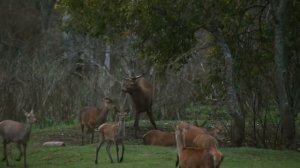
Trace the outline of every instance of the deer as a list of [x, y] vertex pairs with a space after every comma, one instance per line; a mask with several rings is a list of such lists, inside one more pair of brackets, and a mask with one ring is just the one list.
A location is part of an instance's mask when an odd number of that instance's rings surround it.
[[112, 108], [113, 104], [113, 101], [109, 98], [104, 98], [102, 107], [99, 108], [95, 107], [85, 107], [80, 110], [79, 116], [79, 120], [82, 132], [82, 145], [84, 145], [84, 130], [85, 126], [87, 129], [86, 133], [90, 133], [91, 135], [91, 139], [90, 143], [93, 143], [94, 137], [94, 129], [96, 128], [107, 121], [107, 117], [108, 113]]
[[[183, 132], [183, 143], [185, 147], [196, 147], [202, 149], [208, 150], [213, 156], [214, 166], [214, 168], [219, 168], [221, 163], [222, 162], [224, 157], [222, 153], [217, 149], [218, 143], [217, 141], [206, 128], [201, 128], [185, 122], [181, 122], [175, 127], [179, 130]], [[178, 166], [179, 160], [178, 156], [177, 155], [176, 166]]]
[[145, 145], [150, 145], [167, 146], [176, 146], [175, 133], [173, 132], [167, 132], [159, 130], [151, 130], [144, 134], [143, 137], [143, 141]]
[[[125, 133], [125, 116], [128, 114], [124, 112], [120, 112], [118, 113], [117, 114], [118, 122], [113, 124], [107, 123], [105, 123], [99, 126], [97, 131], [99, 131], [100, 140], [96, 149], [96, 155], [95, 164], [99, 163], [98, 162], [98, 154], [100, 149], [102, 145], [106, 142], [106, 151], [110, 159], [111, 163], [113, 163], [113, 160], [110, 152], [110, 148], [112, 143], [115, 143], [116, 147], [117, 155], [117, 162], [119, 163], [123, 161], [123, 157], [125, 149], [124, 143]], [[119, 158], [119, 145], [120, 143], [122, 147], [121, 158]]]
[[9, 168], [9, 162], [7, 156], [7, 145], [12, 142], [16, 143], [18, 149], [20, 153], [18, 158], [15, 160], [20, 161], [22, 156], [23, 156], [24, 162], [24, 168], [27, 168], [26, 152], [27, 144], [29, 140], [30, 137], [32, 124], [37, 120], [34, 114], [33, 110], [30, 111], [32, 112], [24, 112], [24, 114], [26, 118], [26, 124], [11, 120], [5, 120], [1, 122], [0, 123], [0, 136], [2, 136], [3, 137], [4, 157], [1, 161], [6, 161], [6, 164]]
[[213, 128], [207, 129], [208, 133], [209, 134], [215, 138], [217, 138], [215, 139], [219, 142], [223, 142], [225, 139], [224, 133], [224, 129], [221, 127], [215, 127], [217, 128]]
[[177, 153], [179, 160], [179, 164], [180, 168], [214, 168], [213, 157], [213, 155], [208, 151], [204, 149], [197, 148], [191, 147], [185, 147], [184, 148], [182, 131], [176, 127], [175, 131], [176, 145], [177, 149]]
[[[195, 145], [199, 148], [207, 150], [213, 155], [214, 167], [215, 168], [219, 168], [224, 158], [224, 155], [218, 150], [217, 145], [218, 144], [216, 139], [212, 136], [207, 134], [199, 134], [193, 141]], [[182, 131], [184, 132], [187, 130], [185, 129]]]
[[137, 133], [139, 129], [139, 121], [140, 113], [146, 112], [149, 118], [152, 125], [153, 125], [154, 129], [158, 129], [155, 123], [152, 111], [153, 88], [152, 84], [141, 75], [138, 76], [129, 78], [126, 78], [124, 83], [122, 87], [122, 91], [129, 94], [130, 95], [134, 105], [135, 113], [135, 119], [134, 124], [135, 132], [135, 136], [137, 139]]

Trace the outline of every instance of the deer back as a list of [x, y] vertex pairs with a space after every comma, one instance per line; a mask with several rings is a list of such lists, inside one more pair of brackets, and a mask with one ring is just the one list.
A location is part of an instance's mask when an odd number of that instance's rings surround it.
[[207, 134], [207, 130], [205, 128], [201, 128], [185, 122], [182, 122], [177, 125], [177, 129], [180, 129], [178, 130], [183, 131], [184, 129], [183, 141], [184, 145], [189, 147], [193, 147], [197, 146], [194, 142], [194, 138], [201, 134]]
[[105, 138], [103, 139], [108, 140], [114, 141], [118, 131], [118, 127], [119, 128], [117, 124], [113, 124], [105, 123], [101, 125], [100, 125], [98, 129], [100, 133], [101, 137], [102, 136], [101, 138]]
[[24, 138], [26, 134], [26, 128], [25, 124], [16, 121], [10, 120], [5, 120], [0, 123], [0, 134], [3, 138], [3, 139], [15, 142], [23, 141], [27, 141], [27, 139], [24, 139]]
[[174, 146], [176, 145], [175, 136], [174, 132], [167, 132], [159, 130], [151, 130], [144, 134], [143, 138], [144, 144], [149, 145], [169, 146]]

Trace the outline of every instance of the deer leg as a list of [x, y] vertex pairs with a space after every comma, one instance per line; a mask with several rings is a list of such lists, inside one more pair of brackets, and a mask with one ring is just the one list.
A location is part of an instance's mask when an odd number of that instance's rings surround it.
[[122, 154], [120, 160], [121, 163], [123, 160], [123, 158], [125, 147], [123, 142], [121, 142], [122, 146]]
[[3, 140], [3, 145], [4, 151], [3, 149], [4, 158], [1, 160], [4, 161], [6, 160], [6, 164], [9, 168], [9, 164], [7, 156], [7, 141]]
[[152, 110], [148, 110], [147, 112], [148, 118], [149, 116], [150, 121], [155, 129], [157, 129], [157, 127], [155, 123], [153, 115]]
[[176, 160], [175, 167], [178, 167], [179, 161], [179, 157], [177, 153], [176, 156]]
[[3, 149], [4, 147], [3, 154], [4, 158], [1, 160], [4, 161], [7, 159], [6, 152], [6, 143], [4, 139], [3, 141]]
[[84, 125], [81, 125], [82, 135], [82, 145], [84, 145]]
[[93, 144], [94, 136], [94, 130], [91, 130], [91, 144]]
[[26, 155], [26, 150], [27, 144], [23, 144], [24, 156], [24, 168], [27, 168]]
[[135, 138], [138, 138], [137, 134], [139, 127], [139, 112], [136, 112], [135, 120], [134, 124], [135, 132]]
[[98, 153], [101, 147], [105, 141], [101, 140], [98, 145], [96, 149], [96, 155], [95, 164], [99, 163], [98, 162]]
[[17, 144], [17, 147], [20, 153], [18, 158], [15, 160], [20, 161], [23, 154], [22, 147], [20, 144]]
[[107, 144], [106, 149], [107, 152], [111, 161], [112, 164], [113, 162], [113, 160], [110, 152], [110, 148], [112, 143], [110, 140]]
[[116, 147], [117, 158], [117, 162], [121, 162], [119, 160], [119, 151], [118, 142], [115, 143]]

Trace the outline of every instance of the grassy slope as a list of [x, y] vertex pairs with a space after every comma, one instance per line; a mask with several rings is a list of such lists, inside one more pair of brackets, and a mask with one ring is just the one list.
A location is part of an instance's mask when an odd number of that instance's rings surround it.
[[[115, 167], [130, 168], [162, 168], [175, 167], [176, 149], [163, 147], [139, 145], [141, 141], [133, 141], [128, 137], [126, 141], [126, 149], [123, 162], [111, 164], [105, 151], [105, 146], [100, 149], [98, 165], [94, 165], [96, 144], [81, 146], [79, 146], [81, 140], [80, 131], [78, 126], [62, 126], [64, 127], [59, 127], [44, 129], [35, 129], [32, 134], [31, 140], [28, 149], [28, 163], [30, 168], [82, 168], [100, 167], [111, 168]], [[225, 159], [221, 167], [224, 168], [287, 168], [300, 168], [300, 153], [289, 151], [279, 151], [260, 149], [248, 148], [242, 147], [244, 148], [222, 148], [221, 150], [225, 155]], [[14, 145], [10, 145], [8, 149], [10, 162], [16, 168], [23, 167], [23, 162], [17, 162], [13, 160], [19, 155]], [[63, 140], [68, 143], [66, 147], [41, 147], [42, 142], [50, 139], [59, 140]], [[111, 151], [113, 159], [116, 160], [115, 146], [112, 146]], [[3, 148], [1, 144], [0, 149], [0, 158], [3, 158]], [[0, 168], [5, 167], [4, 163], [0, 161]]]

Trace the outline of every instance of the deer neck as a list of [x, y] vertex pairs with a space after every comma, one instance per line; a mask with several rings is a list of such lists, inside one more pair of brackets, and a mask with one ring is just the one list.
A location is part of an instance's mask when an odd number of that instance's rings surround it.
[[31, 122], [27, 121], [25, 125], [24, 140], [26, 143], [30, 137], [31, 132], [32, 124]]
[[109, 110], [111, 110], [107, 107], [103, 107], [102, 110], [100, 107], [98, 110], [98, 115], [96, 121], [99, 122], [106, 122], [101, 120], [106, 120], [108, 113]]
[[176, 142], [177, 152], [180, 159], [181, 155], [181, 152], [183, 148], [182, 135], [179, 133], [180, 134], [176, 133], [175, 134]]
[[118, 133], [117, 134], [119, 138], [126, 136], [125, 135], [125, 119], [123, 118], [119, 121], [118, 122]]

